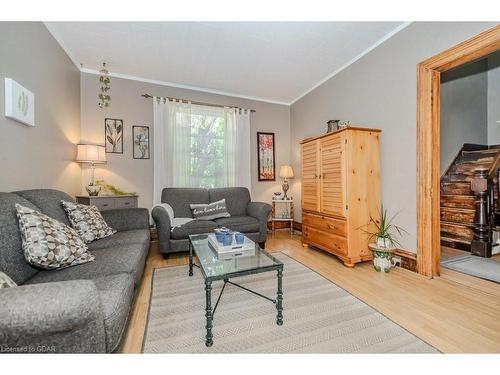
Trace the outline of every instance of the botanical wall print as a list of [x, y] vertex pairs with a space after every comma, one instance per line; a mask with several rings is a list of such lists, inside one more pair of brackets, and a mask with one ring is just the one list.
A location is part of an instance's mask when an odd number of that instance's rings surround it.
[[258, 158], [258, 181], [275, 181], [275, 152], [274, 137], [274, 133], [257, 132], [257, 136]]
[[15, 81], [9, 78], [5, 78], [5, 116], [27, 125], [31, 126], [35, 126], [35, 95]]
[[133, 159], [150, 159], [149, 134], [149, 127], [145, 126], [133, 126]]
[[105, 118], [105, 143], [106, 153], [123, 153], [123, 120], [117, 119]]

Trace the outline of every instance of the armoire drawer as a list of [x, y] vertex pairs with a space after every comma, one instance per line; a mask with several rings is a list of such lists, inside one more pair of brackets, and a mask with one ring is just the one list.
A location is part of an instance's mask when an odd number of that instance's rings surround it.
[[302, 218], [302, 224], [324, 231], [328, 233], [335, 234], [343, 237], [347, 237], [347, 228], [346, 221], [341, 219], [337, 219], [314, 214], [307, 213], [303, 213]]
[[309, 244], [315, 245], [329, 252], [343, 255], [348, 256], [348, 246], [347, 239], [343, 237], [333, 234], [328, 233], [308, 226], [303, 224], [302, 229], [303, 242]]

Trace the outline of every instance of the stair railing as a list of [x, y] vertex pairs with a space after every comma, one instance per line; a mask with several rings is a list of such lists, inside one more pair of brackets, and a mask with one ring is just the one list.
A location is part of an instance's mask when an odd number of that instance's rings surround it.
[[471, 244], [471, 254], [483, 257], [491, 257], [491, 229], [489, 217], [491, 204], [489, 199], [491, 186], [489, 179], [489, 169], [481, 168], [474, 171], [475, 175], [471, 182], [471, 189], [474, 193], [475, 197], [474, 235]]

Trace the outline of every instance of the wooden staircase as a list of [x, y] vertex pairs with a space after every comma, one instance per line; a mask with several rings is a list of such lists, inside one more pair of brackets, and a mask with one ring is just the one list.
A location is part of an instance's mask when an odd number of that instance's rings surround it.
[[500, 157], [500, 150], [499, 146], [489, 146], [468, 144], [464, 144], [462, 148], [451, 164], [441, 178], [440, 218], [441, 232], [441, 245], [444, 246], [470, 251], [471, 242], [474, 236], [475, 198], [471, 188], [471, 181], [475, 175], [475, 171], [479, 169], [485, 169], [490, 170], [493, 166], [497, 164]]

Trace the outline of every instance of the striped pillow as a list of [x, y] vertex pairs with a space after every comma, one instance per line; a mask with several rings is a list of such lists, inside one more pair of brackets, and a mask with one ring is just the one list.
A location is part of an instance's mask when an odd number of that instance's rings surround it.
[[192, 211], [194, 218], [198, 220], [212, 220], [218, 218], [229, 217], [231, 216], [227, 210], [226, 203], [225, 199], [223, 199], [218, 201], [207, 204], [191, 204], [190, 207]]

